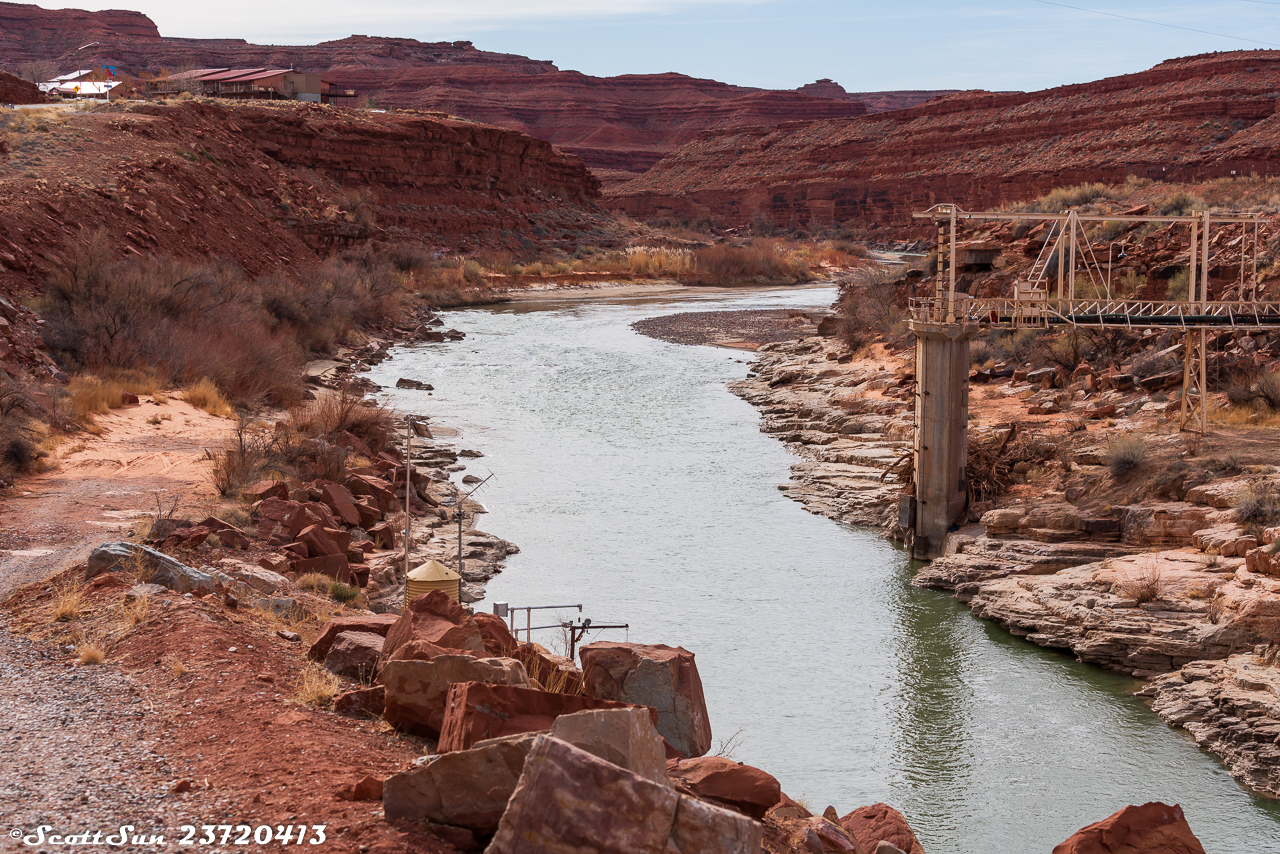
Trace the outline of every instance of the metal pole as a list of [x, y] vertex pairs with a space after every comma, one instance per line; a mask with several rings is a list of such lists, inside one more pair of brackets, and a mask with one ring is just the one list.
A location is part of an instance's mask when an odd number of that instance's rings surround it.
[[406, 416], [406, 449], [405, 453], [406, 475], [405, 504], [404, 508], [405, 516], [405, 525], [404, 546], [405, 550], [404, 565], [405, 574], [408, 575], [409, 570], [411, 539], [411, 523], [412, 515], [410, 511], [411, 464], [412, 416]]
[[464, 567], [463, 558], [463, 510], [462, 503], [463, 499], [459, 490], [456, 512], [458, 527], [458, 571], [460, 576], [462, 576]]

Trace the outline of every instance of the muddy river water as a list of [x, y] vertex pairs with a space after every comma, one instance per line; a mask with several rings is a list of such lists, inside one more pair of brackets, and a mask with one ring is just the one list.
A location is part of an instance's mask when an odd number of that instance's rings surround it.
[[[811, 515], [777, 491], [794, 459], [781, 443], [758, 431], [759, 414], [725, 387], [746, 374], [749, 355], [724, 349], [670, 344], [634, 333], [629, 324], [642, 318], [687, 311], [828, 306], [834, 291], [819, 288], [670, 298], [524, 304], [450, 313], [449, 324], [468, 333], [463, 343], [402, 348], [369, 376], [387, 388], [382, 399], [460, 430], [459, 446], [483, 451], [466, 473], [495, 476], [477, 496], [490, 511], [479, 526], [522, 547], [488, 587], [488, 600], [521, 605], [577, 604], [594, 623], [630, 623], [630, 629], [601, 631], [588, 639], [678, 644], [696, 653], [716, 742], [737, 736], [734, 757], [777, 775], [785, 791], [819, 813], [830, 803], [842, 814], [880, 800], [903, 810], [929, 854], [1047, 853], [1078, 829], [1130, 803], [1155, 800], [1180, 804], [1210, 854], [1280, 851], [1280, 807], [1240, 789], [1219, 763], [1129, 694], [1140, 685], [1021, 640], [975, 617], [947, 594], [911, 587], [912, 568], [903, 553], [874, 533]], [[434, 394], [392, 388], [401, 375], [432, 383]], [[535, 624], [579, 617], [571, 611], [542, 612]], [[535, 639], [554, 648], [557, 632], [535, 632]]]

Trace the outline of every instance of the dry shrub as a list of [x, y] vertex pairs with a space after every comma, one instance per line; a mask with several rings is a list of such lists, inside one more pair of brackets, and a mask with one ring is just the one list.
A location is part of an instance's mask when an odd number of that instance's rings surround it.
[[340, 686], [340, 678], [314, 663], [303, 668], [293, 695], [294, 701], [306, 705], [321, 707], [330, 705]]
[[890, 339], [900, 336], [905, 330], [907, 295], [896, 272], [889, 268], [878, 264], [860, 268], [840, 277], [840, 289], [836, 307], [838, 316], [845, 320], [850, 332], [856, 336], [874, 336]]
[[76, 648], [78, 663], [82, 665], [97, 665], [102, 663], [105, 659], [105, 653], [96, 643], [86, 642]]
[[333, 579], [321, 573], [307, 573], [298, 578], [295, 583], [301, 589], [319, 593], [326, 593]]
[[1220, 623], [1227, 612], [1226, 601], [1226, 597], [1219, 591], [1210, 601], [1206, 616], [1210, 623], [1215, 625]]
[[693, 252], [692, 269], [677, 276], [683, 284], [702, 286], [779, 285], [812, 281], [815, 277], [810, 270], [809, 265], [800, 253], [787, 250], [779, 244], [766, 241], [757, 241], [744, 246], [721, 244], [697, 249]]
[[626, 269], [635, 274], [653, 277], [675, 278], [691, 274], [695, 271], [694, 256], [690, 249], [645, 246], [645, 247], [632, 246], [625, 251]]
[[328, 595], [335, 601], [341, 604], [350, 605], [358, 602], [362, 594], [360, 588], [356, 586], [352, 586], [336, 580], [332, 580], [328, 588]]
[[1161, 598], [1164, 587], [1162, 570], [1157, 566], [1152, 566], [1124, 579], [1117, 581], [1113, 586], [1113, 591], [1125, 598], [1133, 599], [1140, 603], [1150, 602]]
[[1143, 465], [1146, 459], [1148, 450], [1146, 437], [1138, 434], [1131, 434], [1112, 438], [1108, 444], [1107, 466], [1113, 477], [1118, 478], [1122, 477], [1130, 471]]
[[334, 437], [348, 431], [368, 444], [375, 453], [382, 450], [392, 441], [394, 418], [392, 410], [365, 400], [362, 393], [350, 385], [344, 385], [334, 393], [324, 394], [309, 403], [290, 412], [290, 426], [297, 432], [316, 437]]
[[1234, 503], [1237, 519], [1241, 524], [1262, 527], [1272, 526], [1280, 521], [1280, 497], [1271, 481], [1262, 481], [1251, 484], [1241, 492]]
[[1020, 435], [1015, 426], [1005, 431], [984, 436], [971, 436], [969, 440], [966, 471], [970, 503], [990, 501], [1005, 493], [1015, 481], [1015, 467], [1025, 462], [1028, 470], [1052, 458], [1057, 448], [1037, 434]]
[[74, 620], [82, 615], [85, 604], [85, 586], [77, 581], [70, 581], [62, 586], [56, 591], [50, 620], [54, 622], [62, 622]]
[[190, 404], [215, 416], [226, 417], [232, 415], [234, 411], [230, 404], [223, 396], [214, 382], [206, 377], [186, 386], [183, 390], [183, 399]]
[[123, 396], [125, 389], [118, 383], [90, 375], [82, 375], [72, 379], [67, 388], [66, 403], [73, 417], [80, 419], [91, 419], [93, 414], [104, 414], [115, 408], [123, 407]]
[[127, 629], [140, 624], [147, 619], [149, 608], [149, 600], [146, 595], [136, 596], [122, 604], [122, 621]]
[[190, 672], [183, 661], [175, 655], [170, 657], [167, 662], [169, 669], [173, 676], [180, 677]]

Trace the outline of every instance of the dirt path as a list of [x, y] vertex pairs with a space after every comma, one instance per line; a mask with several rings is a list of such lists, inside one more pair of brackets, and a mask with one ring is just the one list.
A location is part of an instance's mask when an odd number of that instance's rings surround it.
[[218, 497], [209, 479], [205, 451], [219, 446], [230, 429], [230, 422], [174, 399], [158, 404], [144, 396], [141, 403], [97, 416], [103, 435], [76, 434], [54, 452], [58, 469], [22, 481], [13, 496], [0, 499], [0, 598], [20, 586], [84, 559], [91, 548], [108, 539], [126, 538], [138, 518], [154, 512], [159, 498], [167, 505], [177, 497], [179, 511], [212, 505]]

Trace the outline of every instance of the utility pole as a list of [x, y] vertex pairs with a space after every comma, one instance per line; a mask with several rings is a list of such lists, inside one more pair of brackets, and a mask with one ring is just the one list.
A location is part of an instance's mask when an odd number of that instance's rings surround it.
[[406, 481], [404, 506], [405, 520], [404, 547], [405, 547], [404, 570], [407, 577], [409, 570], [409, 564], [411, 540], [411, 525], [412, 515], [410, 511], [410, 499], [414, 469], [411, 457], [412, 438], [415, 433], [425, 438], [433, 438], [427, 425], [410, 414], [406, 419], [406, 440], [405, 455]]

